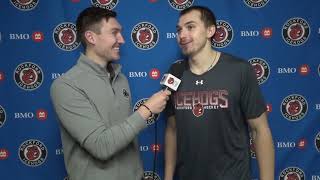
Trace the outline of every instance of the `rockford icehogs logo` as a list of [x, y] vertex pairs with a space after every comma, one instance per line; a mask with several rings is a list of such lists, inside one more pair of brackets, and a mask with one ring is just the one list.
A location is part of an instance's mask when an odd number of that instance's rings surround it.
[[212, 46], [216, 48], [223, 48], [229, 45], [231, 42], [233, 38], [233, 29], [229, 23], [225, 21], [221, 20], [220, 20], [218, 21], [217, 22], [217, 26], [216, 31], [212, 39]]
[[28, 166], [35, 167], [40, 165], [45, 162], [48, 153], [47, 150], [46, 146], [40, 141], [38, 140], [31, 139], [22, 143], [19, 148], [19, 157], [22, 162], [26, 165]]
[[264, 83], [268, 78], [270, 74], [270, 68], [267, 62], [263, 59], [255, 57], [256, 58], [253, 58], [249, 59], [249, 62], [252, 66], [255, 71], [256, 75], [259, 85]]
[[283, 116], [290, 121], [298, 121], [302, 119], [307, 113], [308, 108], [308, 104], [306, 100], [303, 96], [297, 94], [293, 94], [288, 96], [282, 101], [281, 106], [281, 111]]
[[252, 8], [260, 8], [265, 6], [269, 1], [270, 0], [244, 0], [244, 3], [248, 6]]
[[296, 167], [289, 167], [285, 169], [280, 173], [279, 178], [279, 180], [305, 180], [305, 174], [300, 168]]
[[301, 18], [291, 18], [283, 25], [282, 32], [282, 36], [285, 42], [290, 45], [294, 46], [298, 46], [304, 44], [308, 39], [310, 32], [310, 27], [307, 21]]
[[138, 48], [142, 50], [148, 50], [154, 48], [157, 43], [159, 39], [159, 33], [157, 27], [152, 24], [148, 22], [141, 22], [137, 24], [136, 24], [132, 30], [131, 35], [131, 39], [134, 45]]
[[193, 107], [192, 111], [194, 116], [199, 117], [203, 115], [204, 113], [204, 108], [202, 104], [200, 103], [196, 103], [198, 104], [193, 105]]
[[115, 8], [115, 7], [118, 3], [118, 0], [91, 0], [93, 6], [94, 6], [102, 8], [111, 10]]
[[56, 46], [65, 51], [71, 51], [75, 49], [80, 45], [80, 41], [76, 34], [76, 25], [72, 23], [66, 22], [64, 22], [56, 26], [53, 32], [53, 39]]
[[6, 120], [6, 113], [3, 107], [0, 105], [0, 128], [3, 126]]
[[145, 171], [143, 175], [144, 176], [144, 180], [161, 180], [159, 175], [156, 173], [151, 172], [153, 171]]
[[39, 1], [40, 0], [10, 0], [11, 4], [18, 9], [24, 11], [28, 11], [34, 9], [37, 5]]
[[127, 91], [129, 90], [123, 89], [122, 90], [123, 96], [128, 99], [130, 96], [129, 92]]
[[[147, 125], [150, 125], [154, 123], [157, 119], [159, 115], [160, 114], [152, 114], [147, 120]], [[137, 102], [136, 103], [134, 106], [133, 111], [135, 111], [143, 104], [149, 99], [147, 98], [143, 98], [145, 99], [141, 99]]]
[[320, 132], [316, 135], [315, 140], [315, 146], [318, 152], [320, 152]]
[[168, 0], [169, 3], [171, 7], [177, 10], [182, 10], [187, 8], [191, 6], [192, 6], [192, 5], [194, 1], [195, 0]]
[[31, 62], [26, 62], [19, 64], [16, 68], [14, 72], [14, 79], [17, 85], [18, 86], [22, 89], [31, 91], [37, 89], [42, 84], [43, 80], [43, 72], [40, 67], [36, 64]]

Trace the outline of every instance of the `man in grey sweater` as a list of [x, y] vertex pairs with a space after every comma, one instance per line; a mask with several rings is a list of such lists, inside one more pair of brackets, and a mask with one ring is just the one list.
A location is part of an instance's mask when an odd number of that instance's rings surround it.
[[121, 66], [112, 62], [120, 58], [120, 46], [125, 42], [121, 33], [121, 26], [116, 19], [116, 13], [109, 10], [96, 7], [89, 7], [81, 12], [77, 19], [77, 34], [85, 48], [84, 54], [81, 54], [76, 65], [62, 76], [54, 81], [51, 87], [51, 97], [59, 122], [64, 153], [64, 160], [68, 175], [71, 180], [140, 180], [143, 175], [143, 171], [141, 162], [138, 151], [136, 138], [139, 132], [146, 127], [146, 121], [153, 113], [159, 113], [164, 110], [170, 91], [160, 91], [151, 96], [138, 110], [132, 113], [131, 102], [131, 95], [127, 79], [121, 72]]

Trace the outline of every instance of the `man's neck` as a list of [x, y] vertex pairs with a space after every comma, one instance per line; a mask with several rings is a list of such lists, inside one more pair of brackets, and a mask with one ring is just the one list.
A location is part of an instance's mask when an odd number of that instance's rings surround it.
[[212, 68], [216, 63], [219, 57], [219, 52], [211, 49], [212, 48], [202, 51], [204, 52], [198, 53], [198, 54], [191, 57], [189, 57], [189, 62], [190, 70], [194, 73], [200, 75], [206, 72]]
[[100, 65], [102, 67], [106, 67], [106, 66], [108, 62], [105, 60], [104, 60], [95, 53], [91, 51], [86, 50], [85, 53], [86, 56], [95, 63]]

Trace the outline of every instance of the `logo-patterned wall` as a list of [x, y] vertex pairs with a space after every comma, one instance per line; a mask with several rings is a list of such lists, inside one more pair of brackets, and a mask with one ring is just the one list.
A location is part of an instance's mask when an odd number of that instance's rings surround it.
[[[0, 0], [0, 53], [2, 57], [0, 61], [0, 180], [10, 180], [27, 179], [67, 180], [63, 162], [63, 153], [57, 121], [49, 97], [49, 89], [52, 81], [61, 75], [75, 63], [82, 48], [76, 35], [75, 20], [81, 10], [92, 5], [115, 10], [118, 14], [118, 19], [124, 28], [125, 45], [121, 49], [123, 69], [129, 80], [133, 97], [133, 111], [139, 107], [150, 95], [160, 89], [159, 81], [172, 62], [181, 58], [176, 41], [176, 25], [179, 11], [193, 5], [205, 5], [214, 11], [217, 17], [217, 31], [211, 45], [218, 50], [231, 53], [249, 61], [256, 71], [258, 80], [268, 104], [269, 120], [273, 135], [276, 151], [276, 179], [283, 180], [291, 179], [310, 180], [320, 180], [320, 64], [320, 2], [316, 0], [301, 1], [295, 0], [240, 0], [236, 1], [216, 0], [143, 0], [136, 1], [124, 0]], [[165, 119], [164, 114], [148, 119], [149, 127], [139, 134], [140, 150], [144, 164], [145, 176], [152, 177], [154, 152], [157, 154], [155, 179], [163, 180], [163, 148]], [[253, 146], [251, 147], [253, 179], [258, 179], [257, 165]], [[157, 125], [157, 144], [154, 140], [155, 125]]]

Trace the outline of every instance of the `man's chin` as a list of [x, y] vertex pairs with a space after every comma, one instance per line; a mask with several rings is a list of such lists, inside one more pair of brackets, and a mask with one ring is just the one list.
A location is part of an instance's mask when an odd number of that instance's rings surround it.
[[192, 53], [190, 51], [186, 51], [182, 50], [182, 54], [185, 56], [188, 56]]
[[114, 56], [113, 59], [113, 61], [116, 61], [120, 59], [120, 55], [116, 56]]

